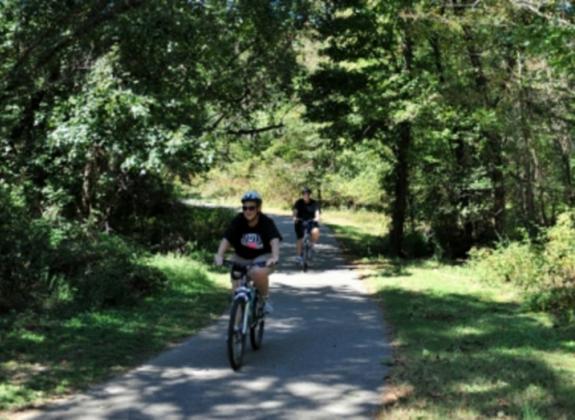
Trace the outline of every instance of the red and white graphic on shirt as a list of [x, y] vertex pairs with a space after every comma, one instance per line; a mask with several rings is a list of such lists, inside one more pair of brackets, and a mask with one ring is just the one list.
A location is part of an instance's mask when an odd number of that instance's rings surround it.
[[251, 249], [263, 249], [264, 245], [262, 240], [259, 234], [255, 233], [247, 233], [242, 236], [241, 243], [244, 246]]

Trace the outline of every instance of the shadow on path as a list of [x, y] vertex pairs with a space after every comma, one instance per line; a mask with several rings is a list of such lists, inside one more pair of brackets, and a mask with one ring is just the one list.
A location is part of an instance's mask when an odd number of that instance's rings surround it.
[[288, 256], [293, 253], [295, 237], [290, 217], [277, 217], [276, 221], [284, 239], [282, 246], [282, 262], [272, 278], [272, 291], [275, 313], [267, 319], [263, 348], [259, 352], [247, 351], [245, 358], [245, 367], [237, 374], [228, 367], [225, 351], [226, 314], [217, 323], [181, 345], [160, 355], [138, 369], [72, 400], [51, 408], [39, 418], [103, 418], [126, 419], [173, 418], [224, 419], [253, 418], [295, 419], [372, 418], [380, 407], [381, 389], [386, 371], [381, 361], [389, 358], [390, 354], [381, 313], [376, 303], [365, 294], [361, 283], [342, 258], [334, 239], [325, 228], [312, 269], [304, 274]]

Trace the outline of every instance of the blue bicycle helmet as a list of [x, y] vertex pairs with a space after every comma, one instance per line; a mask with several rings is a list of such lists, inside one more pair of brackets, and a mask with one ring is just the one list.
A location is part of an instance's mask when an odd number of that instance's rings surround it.
[[247, 191], [242, 197], [241, 202], [244, 203], [248, 201], [252, 201], [258, 203], [256, 204], [261, 205], [262, 201], [261, 195], [256, 191]]

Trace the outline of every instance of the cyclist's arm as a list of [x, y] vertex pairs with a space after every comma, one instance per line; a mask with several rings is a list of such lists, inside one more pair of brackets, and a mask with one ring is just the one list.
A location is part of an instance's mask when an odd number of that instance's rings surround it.
[[225, 253], [231, 248], [231, 245], [229, 241], [225, 238], [223, 238], [219, 245], [218, 250], [215, 256], [214, 260], [217, 265], [222, 265], [223, 263]]
[[271, 253], [272, 255], [270, 259], [268, 260], [267, 265], [271, 265], [276, 264], [279, 260], [280, 245], [280, 241], [279, 238], [275, 238], [270, 241], [271, 249]]
[[293, 209], [293, 214], [292, 212], [294, 222], [295, 222], [299, 219], [298, 218], [297, 216], [298, 212], [296, 208]]

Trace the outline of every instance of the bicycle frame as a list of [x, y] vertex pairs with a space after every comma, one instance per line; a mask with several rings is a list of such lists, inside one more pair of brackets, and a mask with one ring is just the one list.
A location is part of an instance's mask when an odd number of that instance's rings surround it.
[[241, 268], [242, 274], [239, 280], [240, 284], [234, 291], [234, 300], [243, 300], [246, 305], [246, 311], [244, 311], [244, 318], [242, 321], [242, 334], [246, 334], [248, 330], [250, 321], [252, 318], [253, 305], [255, 296], [257, 291], [248, 273], [252, 267], [260, 266], [264, 266], [264, 263], [258, 263], [246, 265], [227, 260], [224, 262], [233, 268], [236, 267]]
[[248, 330], [249, 320], [251, 319], [253, 302], [253, 297], [255, 293], [255, 287], [248, 284], [252, 281], [248, 279], [247, 273], [241, 279], [242, 283], [234, 292], [234, 300], [243, 300], [246, 304], [246, 309], [244, 312], [244, 318], [242, 321], [242, 334], [246, 334]]
[[241, 368], [245, 345], [246, 338], [249, 334], [252, 349], [258, 350], [261, 346], [264, 328], [265, 316], [262, 307], [263, 303], [258, 291], [249, 275], [249, 270], [255, 266], [264, 266], [266, 263], [247, 264], [237, 263], [226, 259], [224, 263], [232, 267], [232, 279], [239, 281], [239, 285], [235, 287], [228, 326], [228, 336], [227, 343], [228, 359], [233, 369], [237, 370]]
[[303, 259], [303, 265], [304, 271], [307, 271], [308, 261], [310, 259], [311, 239], [312, 220], [308, 220], [306, 221], [302, 221], [302, 225], [304, 230], [303, 245], [302, 253]]

